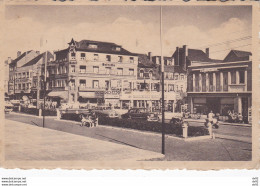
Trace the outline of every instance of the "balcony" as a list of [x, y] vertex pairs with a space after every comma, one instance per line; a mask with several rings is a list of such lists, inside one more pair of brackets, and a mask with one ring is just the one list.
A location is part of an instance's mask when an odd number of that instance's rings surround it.
[[230, 85], [229, 86], [229, 92], [244, 92], [246, 89], [246, 85], [244, 84], [232, 84]]

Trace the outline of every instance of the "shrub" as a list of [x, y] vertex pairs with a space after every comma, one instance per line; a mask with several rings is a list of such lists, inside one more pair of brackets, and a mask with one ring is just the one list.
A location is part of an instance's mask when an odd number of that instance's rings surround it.
[[[144, 131], [161, 132], [162, 130], [162, 126], [160, 122], [153, 122], [142, 120], [131, 120], [127, 119], [111, 118], [104, 118], [100, 117], [99, 120], [99, 124], [102, 125], [114, 126], [118, 127], [135, 129]], [[180, 124], [176, 124], [169, 123], [165, 124], [165, 133], [168, 134], [174, 134], [178, 136], [182, 136], [182, 127]], [[188, 136], [200, 136], [207, 135], [209, 134], [207, 129], [204, 127], [200, 127], [190, 126], [188, 129]]]
[[[34, 115], [39, 115], [39, 109], [35, 108], [21, 107], [21, 112]], [[57, 114], [56, 110], [46, 110], [42, 111], [42, 115], [43, 114], [46, 116], [56, 116]]]

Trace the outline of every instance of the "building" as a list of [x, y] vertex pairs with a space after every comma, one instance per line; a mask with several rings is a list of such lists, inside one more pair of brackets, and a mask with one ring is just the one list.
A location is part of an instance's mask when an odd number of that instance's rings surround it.
[[6, 60], [5, 59], [4, 66], [4, 74], [5, 72], [4, 77], [4, 89], [5, 95], [8, 95], [8, 91], [9, 85], [8, 87], [9, 83], [9, 64], [10, 64], [12, 60], [11, 61], [11, 57], [7, 57], [9, 58]]
[[[10, 90], [14, 92], [17, 99], [21, 99], [23, 95], [34, 99], [38, 98], [37, 97], [37, 91], [41, 92], [41, 95], [43, 95], [43, 87], [40, 83], [40, 79], [44, 80], [43, 79], [44, 75], [44, 65], [45, 61], [46, 53], [39, 54], [39, 52], [37, 52], [38, 55], [27, 62], [21, 66], [22, 65], [18, 65], [20, 63], [17, 63], [17, 67], [16, 66], [15, 71], [16, 72], [12, 71], [12, 75], [10, 75], [10, 80], [15, 83], [15, 90], [11, 89]], [[49, 52], [47, 52], [47, 60], [51, 60], [54, 56]], [[33, 56], [35, 55], [30, 55]]]
[[[19, 50], [17, 53], [17, 58], [13, 60], [9, 63], [9, 76], [8, 89], [8, 93], [11, 98], [19, 99], [21, 95], [21, 93], [23, 93], [26, 88], [27, 84], [28, 86], [27, 82], [23, 82], [23, 80], [21, 79], [28, 77], [28, 74], [21, 72], [20, 73], [20, 68], [28, 62], [40, 54], [38, 53], [40, 52], [31, 50], [32, 51], [27, 51], [23, 53], [22, 54]], [[19, 88], [19, 92], [18, 90]]]
[[[137, 107], [144, 107], [151, 111], [159, 111], [161, 103], [161, 79], [160, 66], [161, 62], [160, 56], [152, 56], [150, 52], [148, 55], [144, 54], [138, 54], [138, 61], [137, 78], [135, 86], [131, 89], [127, 91], [122, 92], [120, 99], [122, 103], [122, 108]], [[164, 87], [165, 93], [165, 110], [171, 112], [175, 111], [177, 101], [182, 99], [183, 95], [186, 91], [186, 72], [179, 67], [174, 65], [173, 61], [174, 59], [170, 57], [164, 57], [165, 79], [165, 83]]]
[[49, 97], [58, 101], [62, 101], [72, 103], [79, 102], [83, 104], [103, 104], [107, 105], [120, 106], [120, 92], [125, 89], [131, 88], [136, 80], [137, 74], [137, 69], [138, 57], [134, 54], [128, 51], [121, 46], [114, 43], [86, 40], [82, 40], [78, 42], [72, 39], [67, 49], [54, 52], [55, 60], [48, 64], [48, 68], [49, 76], [48, 80], [49, 88], [51, 91], [48, 95]]
[[219, 113], [222, 115], [227, 115], [228, 111], [240, 113], [244, 116], [245, 120], [248, 120], [248, 111], [252, 104], [252, 62], [250, 57], [252, 53], [243, 51], [231, 50], [224, 60], [215, 62], [211, 61], [203, 61], [204, 65], [200, 63], [188, 66], [188, 89], [187, 93], [189, 102], [189, 108], [192, 113], [197, 113], [208, 114], [211, 110], [215, 113]]

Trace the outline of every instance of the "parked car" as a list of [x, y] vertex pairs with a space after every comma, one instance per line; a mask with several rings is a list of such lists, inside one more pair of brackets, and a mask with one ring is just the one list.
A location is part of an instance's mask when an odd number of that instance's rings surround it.
[[94, 112], [95, 113], [97, 117], [106, 117], [113, 118], [117, 118], [119, 117], [118, 113], [114, 110], [113, 110], [109, 107], [105, 107], [99, 106], [101, 107], [97, 107], [92, 110], [92, 112]]
[[150, 113], [147, 118], [147, 121], [157, 121], [157, 122], [161, 120], [160, 114], [158, 113]]
[[122, 118], [127, 119], [142, 119], [147, 120], [149, 115], [150, 115], [150, 114], [146, 108], [134, 108], [130, 109], [126, 114], [121, 115]]
[[5, 101], [5, 113], [8, 113], [13, 111], [14, 105], [9, 101]]

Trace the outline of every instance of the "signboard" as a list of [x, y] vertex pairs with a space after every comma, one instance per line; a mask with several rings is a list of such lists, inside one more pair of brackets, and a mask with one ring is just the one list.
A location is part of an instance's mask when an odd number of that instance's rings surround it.
[[102, 63], [102, 66], [109, 67], [114, 67], [115, 65], [116, 64], [108, 63]]
[[116, 89], [117, 90], [108, 90], [104, 92], [104, 98], [107, 99], [119, 99], [120, 95], [120, 90]]

